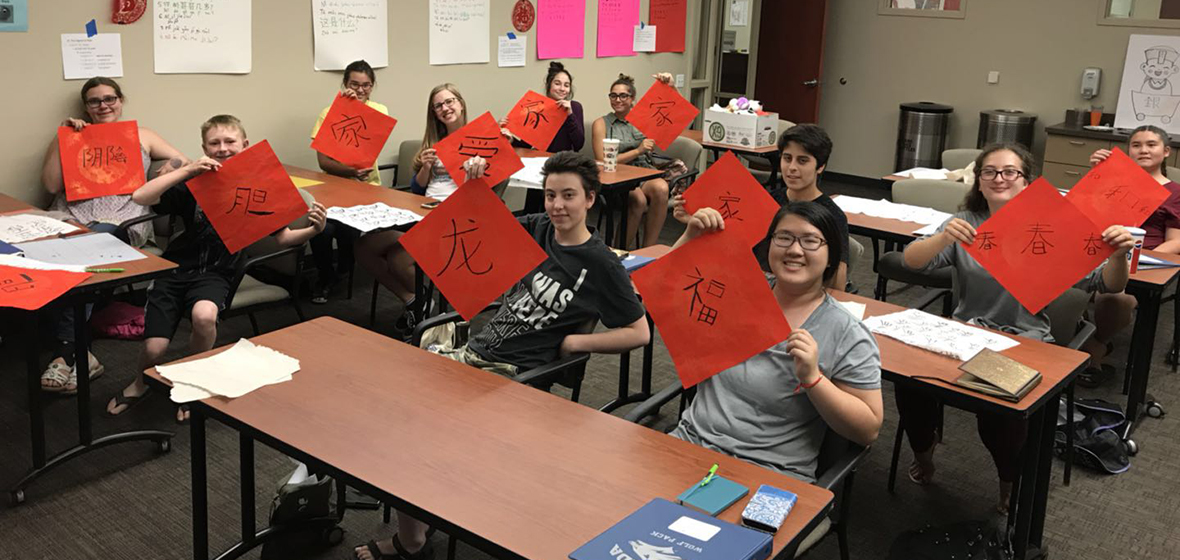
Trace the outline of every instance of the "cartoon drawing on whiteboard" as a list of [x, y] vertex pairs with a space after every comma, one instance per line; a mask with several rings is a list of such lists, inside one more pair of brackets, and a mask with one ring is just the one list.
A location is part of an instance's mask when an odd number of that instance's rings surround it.
[[1170, 123], [1180, 102], [1180, 96], [1173, 95], [1173, 87], [1169, 78], [1180, 70], [1177, 61], [1180, 55], [1174, 48], [1166, 46], [1153, 46], [1144, 51], [1145, 61], [1139, 66], [1145, 77], [1138, 91], [1132, 91], [1132, 104], [1136, 119], [1142, 121], [1149, 117], [1157, 117], [1165, 124]]

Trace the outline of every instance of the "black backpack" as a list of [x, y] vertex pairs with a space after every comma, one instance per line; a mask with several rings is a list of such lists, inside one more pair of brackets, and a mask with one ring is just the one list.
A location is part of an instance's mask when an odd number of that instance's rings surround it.
[[999, 519], [992, 523], [977, 521], [968, 521], [937, 527], [928, 526], [921, 529], [903, 532], [895, 540], [889, 550], [888, 560], [1010, 560], [1013, 556], [1011, 547], [1006, 537], [1005, 523]]
[[[1073, 441], [1075, 463], [1096, 471], [1109, 474], [1117, 474], [1127, 471], [1130, 466], [1130, 455], [1127, 444], [1121, 436], [1126, 431], [1128, 419], [1119, 405], [1099, 399], [1077, 399], [1075, 403], [1075, 415]], [[1067, 449], [1066, 424], [1059, 424], [1055, 433], [1055, 452], [1060, 457], [1064, 457]]]

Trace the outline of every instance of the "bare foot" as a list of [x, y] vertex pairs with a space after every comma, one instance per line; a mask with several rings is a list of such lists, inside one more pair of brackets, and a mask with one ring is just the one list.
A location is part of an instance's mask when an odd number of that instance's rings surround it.
[[189, 407], [185, 405], [177, 406], [176, 421], [179, 423], [184, 423], [189, 420], [190, 412]]

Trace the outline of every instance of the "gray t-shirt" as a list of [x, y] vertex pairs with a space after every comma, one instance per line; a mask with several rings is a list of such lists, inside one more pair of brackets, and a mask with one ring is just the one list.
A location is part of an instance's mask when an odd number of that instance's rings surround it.
[[[1030, 313], [985, 269], [970, 255], [960, 243], [954, 243], [944, 249], [921, 270], [926, 272], [945, 266], [953, 266], [959, 303], [953, 313], [953, 318], [966, 322], [971, 322], [1008, 333], [1049, 342], [1054, 342], [1050, 332], [1050, 320], [1044, 309], [1035, 315]], [[1102, 271], [1105, 265], [1105, 261], [1073, 286], [1084, 291], [1105, 293], [1107, 289], [1102, 278]], [[990, 212], [960, 211], [951, 218], [959, 218], [977, 228], [990, 217]], [[936, 231], [942, 232], [951, 219], [947, 219]]]
[[[699, 384], [696, 396], [671, 435], [678, 438], [811, 482], [815, 479], [816, 464], [827, 426], [805, 391], [794, 392], [799, 383], [794, 371], [794, 358], [788, 354], [785, 340]], [[825, 377], [857, 389], [879, 389], [881, 385], [880, 358], [877, 344], [870, 331], [832, 297], [826, 297], [802, 326], [816, 339], [819, 350], [818, 366]]]

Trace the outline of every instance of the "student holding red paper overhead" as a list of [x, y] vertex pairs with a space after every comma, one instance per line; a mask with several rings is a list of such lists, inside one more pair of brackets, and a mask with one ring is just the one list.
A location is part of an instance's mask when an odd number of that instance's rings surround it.
[[[1143, 125], [1131, 132], [1126, 152], [1138, 165], [1171, 193], [1165, 202], [1155, 210], [1141, 226], [1146, 232], [1142, 248], [1180, 255], [1180, 185], [1166, 176], [1165, 160], [1171, 155], [1170, 138], [1166, 131], [1153, 125]], [[1095, 296], [1095, 320], [1096, 332], [1082, 348], [1092, 356], [1091, 365], [1079, 377], [1079, 384], [1091, 387], [1099, 386], [1108, 376], [1103, 373], [1102, 362], [1113, 349], [1111, 341], [1116, 334], [1131, 324], [1133, 312], [1137, 304], [1135, 297], [1124, 293], [1112, 293]], [[1093, 167], [1111, 156], [1111, 150], [1099, 149], [1091, 155], [1090, 162]]]
[[[92, 231], [115, 233], [119, 223], [148, 214], [148, 209], [134, 203], [129, 195], [112, 195], [70, 202], [66, 199], [59, 145], [56, 135], [45, 153], [41, 177], [43, 187], [55, 197], [50, 209], [65, 212]], [[68, 117], [60, 125], [80, 131], [91, 124], [115, 123], [121, 120], [125, 98], [119, 84], [110, 78], [97, 77], [86, 80], [81, 89], [81, 100], [85, 115], [81, 118]], [[76, 373], [73, 366], [74, 350], [70, 347], [74, 339], [73, 309], [64, 309], [57, 313], [55, 334], [60, 344], [55, 349], [56, 356], [50, 363], [42, 376], [42, 388], [47, 391], [68, 394], [76, 393]], [[168, 160], [160, 170], [161, 173], [178, 168], [189, 161], [179, 151], [152, 130], [139, 126], [140, 155], [146, 173], [153, 160]], [[146, 223], [129, 228], [123, 240], [136, 247], [142, 247], [151, 237], [151, 224]], [[104, 368], [94, 356], [89, 357], [91, 379], [101, 375]], [[87, 317], [91, 307], [87, 305]]]
[[[650, 334], [643, 309], [619, 260], [586, 226], [587, 213], [594, 203], [600, 186], [596, 162], [582, 155], [568, 150], [552, 155], [542, 168], [546, 213], [519, 217], [519, 222], [549, 257], [523, 278], [507, 293], [506, 300], [489, 323], [464, 346], [440, 352], [451, 359], [503, 375], [515, 375], [518, 370], [540, 366], [562, 355], [584, 352], [622, 353], [647, 344]], [[385, 541], [372, 540], [354, 549], [355, 557], [361, 560], [434, 558], [427, 536], [427, 525], [399, 511], [396, 535]], [[589, 334], [575, 334], [579, 326], [592, 319], [599, 319], [608, 330]], [[463, 188], [486, 188], [481, 184]]]
[[[789, 202], [777, 212], [766, 235], [773, 294], [793, 330], [789, 337], [741, 363], [697, 384], [698, 392], [671, 435], [807, 481], [815, 481], [816, 463], [825, 432], [829, 427], [845, 438], [865, 446], [875, 441], [883, 421], [879, 351], [873, 334], [826, 291], [825, 286], [838, 271], [842, 249], [836, 222], [823, 206], [810, 202]], [[724, 221], [719, 211], [705, 207], [694, 213], [677, 245], [724, 228]]]
[[[1014, 144], [994, 144], [985, 148], [975, 161], [976, 179], [963, 204], [963, 209], [945, 222], [936, 233], [910, 244], [904, 252], [904, 264], [916, 270], [931, 270], [945, 266], [954, 266], [960, 296], [953, 318], [1017, 335], [1052, 342], [1048, 315], [1043, 310], [1036, 314], [1030, 313], [968, 253], [964, 246], [976, 242], [976, 228], [1022, 192], [1034, 178], [1033, 157], [1026, 149]], [[935, 468], [933, 462], [938, 406], [934, 399], [920, 392], [898, 385], [896, 395], [902, 427], [907, 434], [916, 458], [908, 471], [912, 481], [925, 485], [932, 481]], [[1028, 421], [987, 414], [977, 414], [979, 434], [993, 458], [1000, 476], [998, 511], [1007, 513], [1013, 484], [1019, 473], [1019, 457], [1027, 435]], [[1088, 292], [1119, 292], [1126, 286], [1129, 270], [1125, 254], [1133, 245], [1131, 234], [1121, 226], [1111, 226], [1102, 233], [1103, 241], [1116, 249], [1105, 262], [1073, 286]]]
[[[211, 349], [216, 337], [216, 324], [221, 311], [227, 306], [231, 280], [241, 253], [231, 254], [184, 182], [207, 172], [216, 172], [227, 161], [248, 147], [249, 141], [239, 119], [229, 115], [216, 115], [201, 125], [202, 145], [205, 157], [151, 180], [131, 196], [136, 203], [151, 207], [156, 214], [178, 216], [184, 223], [184, 232], [170, 244], [162, 257], [178, 264], [178, 268], [170, 275], [154, 281], [148, 291], [145, 313], [145, 342], [140, 371], [153, 367], [160, 362], [183, 316], [190, 315], [192, 325], [191, 352], [196, 353]], [[284, 227], [272, 234], [280, 246], [296, 246], [305, 242], [323, 229], [326, 218], [324, 206], [316, 203], [308, 215], [311, 225], [297, 230]], [[136, 375], [134, 381], [111, 400], [106, 408], [110, 415], [119, 415], [141, 401], [149, 390], [141, 375]], [[183, 422], [189, 414], [184, 406], [178, 410], [177, 420]]]

